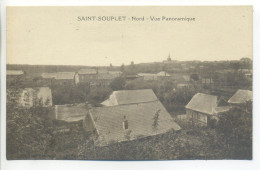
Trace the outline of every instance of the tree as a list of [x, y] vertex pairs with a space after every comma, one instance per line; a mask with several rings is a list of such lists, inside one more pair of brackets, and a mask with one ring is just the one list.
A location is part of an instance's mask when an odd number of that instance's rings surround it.
[[124, 73], [125, 71], [125, 65], [123, 63], [120, 68], [120, 71]]
[[116, 78], [111, 82], [109, 86], [113, 91], [117, 90], [121, 90], [124, 89], [126, 81], [125, 78], [121, 77], [118, 77]]
[[252, 102], [249, 102], [241, 106], [232, 108], [231, 110], [227, 112], [220, 115], [219, 117], [219, 121], [216, 128], [217, 134], [218, 132], [219, 141], [223, 142], [224, 146], [228, 149], [232, 158], [243, 159], [251, 159], [252, 157]]
[[113, 66], [111, 62], [109, 68], [111, 71], [113, 68]]
[[198, 74], [191, 74], [190, 77], [190, 79], [194, 81], [198, 81], [199, 79], [199, 78]]

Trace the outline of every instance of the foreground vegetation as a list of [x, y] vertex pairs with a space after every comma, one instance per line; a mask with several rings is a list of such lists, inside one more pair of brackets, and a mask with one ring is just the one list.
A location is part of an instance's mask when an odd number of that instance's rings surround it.
[[171, 159], [175, 160], [190, 159], [252, 159], [252, 113], [250, 110], [246, 112], [240, 109], [234, 109], [222, 115], [216, 127], [192, 127], [184, 121], [176, 121], [181, 125], [183, 129], [177, 132], [171, 131], [160, 135], [143, 138], [136, 140], [113, 144], [103, 147], [99, 147], [95, 146], [93, 137], [85, 132], [82, 126], [82, 122], [68, 123], [51, 119], [47, 116], [53, 110], [39, 106], [28, 109], [16, 107], [12, 107], [8, 104], [7, 130], [7, 159], [71, 159], [104, 160], [162, 160]]

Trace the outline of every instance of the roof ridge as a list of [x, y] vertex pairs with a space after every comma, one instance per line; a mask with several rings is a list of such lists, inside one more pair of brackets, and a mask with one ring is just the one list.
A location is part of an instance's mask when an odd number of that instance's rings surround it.
[[91, 109], [94, 109], [107, 108], [117, 107], [129, 105], [133, 105], [146, 103], [150, 103], [155, 102], [160, 100], [158, 99], [154, 100], [153, 100], [145, 102], [131, 103], [116, 105], [109, 106], [97, 107]]

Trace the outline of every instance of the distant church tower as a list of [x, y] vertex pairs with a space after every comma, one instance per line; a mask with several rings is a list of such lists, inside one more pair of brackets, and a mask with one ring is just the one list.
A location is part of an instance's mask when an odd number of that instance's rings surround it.
[[167, 61], [171, 61], [171, 58], [169, 53], [167, 60]]

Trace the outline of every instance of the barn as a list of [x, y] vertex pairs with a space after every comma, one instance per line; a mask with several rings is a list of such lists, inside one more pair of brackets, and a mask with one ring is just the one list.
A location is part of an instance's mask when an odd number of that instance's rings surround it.
[[218, 106], [220, 101], [218, 97], [216, 96], [200, 93], [196, 93], [198, 94], [195, 94], [188, 104], [185, 106], [186, 110], [186, 115], [187, 119], [192, 125], [205, 126], [209, 125], [209, 121], [213, 118], [217, 118], [218, 114], [225, 112], [226, 112], [231, 108], [228, 106]]
[[97, 72], [98, 73], [96, 69], [88, 68], [86, 69], [82, 69], [78, 71], [79, 78], [79, 82], [90, 82], [94, 80], [96, 80], [97, 76]]
[[149, 102], [117, 105], [106, 107], [100, 107], [89, 110], [88, 114], [84, 120], [83, 125], [87, 132], [95, 133], [97, 136], [95, 143], [99, 146], [105, 146], [116, 142], [120, 142], [138, 139], [150, 136], [161, 134], [171, 130], [177, 131], [181, 129], [179, 125], [175, 122], [159, 100]]
[[115, 142], [120, 142], [132, 140], [164, 133], [168, 131], [173, 130], [177, 131], [181, 129], [179, 125], [175, 122], [171, 116], [164, 107], [151, 89], [143, 89], [141, 90], [129, 90], [115, 91], [110, 95], [109, 99], [101, 103], [106, 107], [99, 107], [90, 109], [83, 122], [83, 126], [84, 126], [87, 132], [94, 132], [97, 136], [96, 144], [102, 146], [108, 145]]
[[243, 90], [239, 89], [228, 101], [229, 104], [233, 105], [237, 105], [244, 104], [249, 101], [252, 101], [253, 99], [253, 92], [249, 90]]

